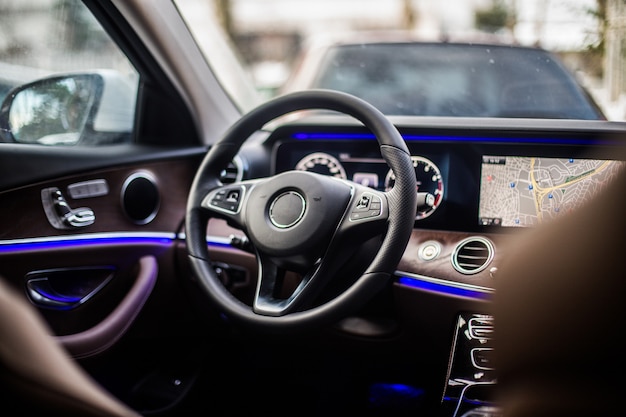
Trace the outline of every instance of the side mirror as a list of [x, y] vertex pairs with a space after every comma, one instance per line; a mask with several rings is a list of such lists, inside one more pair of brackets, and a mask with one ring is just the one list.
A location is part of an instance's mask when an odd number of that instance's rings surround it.
[[130, 82], [120, 74], [114, 71], [100, 71], [92, 73], [85, 73], [55, 76], [38, 80], [15, 88], [6, 97], [0, 108], [0, 138], [6, 142], [27, 143], [49, 145], [74, 145], [79, 143], [90, 145], [126, 142], [130, 140], [134, 123], [137, 83]]

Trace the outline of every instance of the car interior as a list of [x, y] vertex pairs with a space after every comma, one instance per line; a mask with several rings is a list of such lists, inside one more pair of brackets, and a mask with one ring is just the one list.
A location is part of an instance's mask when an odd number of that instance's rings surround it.
[[[553, 118], [455, 117], [389, 115], [352, 94], [329, 89], [313, 89], [282, 94], [265, 102], [245, 101], [237, 71], [225, 70], [228, 80], [217, 75], [230, 58], [187, 25], [200, 9], [186, 8], [183, 0], [70, 0], [84, 16], [90, 16], [110, 39], [117, 55], [125, 57], [121, 69], [71, 68], [12, 85], [0, 107], [0, 391], [6, 415], [101, 416], [271, 415], [332, 416], [336, 415], [457, 417], [620, 415], [624, 343], [618, 328], [624, 315], [621, 250], [624, 246], [624, 123], [614, 121]], [[202, 53], [207, 42], [219, 61], [211, 61]], [[85, 44], [86, 51], [105, 43]]]

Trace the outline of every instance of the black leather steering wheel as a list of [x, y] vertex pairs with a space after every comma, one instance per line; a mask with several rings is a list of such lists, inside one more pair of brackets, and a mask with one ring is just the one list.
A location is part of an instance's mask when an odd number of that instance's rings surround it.
[[[411, 158], [405, 142], [393, 124], [379, 111], [367, 102], [348, 94], [326, 90], [309, 90], [281, 96], [258, 107], [242, 117], [209, 151], [200, 166], [191, 188], [186, 213], [186, 243], [192, 269], [207, 296], [230, 319], [259, 330], [283, 332], [331, 323], [354, 311], [370, 299], [387, 284], [405, 249], [413, 227], [416, 209], [416, 180]], [[270, 177], [224, 185], [219, 181], [220, 173], [235, 156], [244, 142], [267, 123], [288, 113], [309, 109], [327, 109], [351, 115], [371, 130], [377, 138], [382, 156], [396, 177], [393, 190], [381, 192], [353, 182], [304, 171], [290, 171]], [[242, 303], [223, 286], [210, 263], [206, 237], [208, 220], [213, 217], [224, 218], [244, 232], [254, 246], [259, 264], [258, 283], [252, 307]], [[312, 304], [322, 290], [335, 278], [343, 264], [353, 255], [355, 249], [376, 235], [380, 236], [380, 244], [361, 276], [338, 296], [320, 303]], [[277, 296], [277, 288], [280, 284], [280, 273], [284, 270], [296, 271], [302, 275], [302, 281], [292, 294], [286, 298]]]

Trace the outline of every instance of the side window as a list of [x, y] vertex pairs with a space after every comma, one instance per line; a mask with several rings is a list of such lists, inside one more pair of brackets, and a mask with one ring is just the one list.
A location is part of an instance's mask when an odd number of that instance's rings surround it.
[[84, 4], [79, 0], [15, 0], [0, 2], [0, 113], [0, 142], [6, 142], [53, 146], [90, 146], [129, 142], [132, 137], [139, 77], [135, 69]]

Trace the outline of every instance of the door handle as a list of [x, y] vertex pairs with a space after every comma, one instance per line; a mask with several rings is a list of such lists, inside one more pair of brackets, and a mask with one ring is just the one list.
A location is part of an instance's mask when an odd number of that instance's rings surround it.
[[62, 310], [74, 308], [75, 306], [79, 305], [81, 301], [80, 297], [64, 295], [57, 292], [51, 286], [47, 277], [42, 278], [31, 279], [26, 282], [26, 289], [31, 300], [37, 305], [43, 307]]
[[49, 309], [64, 310], [70, 310], [84, 303], [104, 287], [112, 278], [116, 269], [112, 267], [101, 267], [73, 268], [64, 268], [30, 272], [26, 276], [26, 291], [31, 301], [37, 306]]

